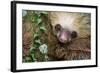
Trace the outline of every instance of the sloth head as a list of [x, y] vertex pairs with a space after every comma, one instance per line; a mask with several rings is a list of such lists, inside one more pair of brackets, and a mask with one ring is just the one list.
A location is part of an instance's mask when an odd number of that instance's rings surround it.
[[62, 24], [56, 24], [55, 26], [55, 30], [57, 38], [61, 43], [65, 43], [69, 42], [73, 39], [77, 37], [77, 32], [75, 31], [71, 31], [68, 29], [63, 28], [61, 25]]
[[50, 12], [49, 16], [50, 16], [51, 23], [53, 30], [53, 32], [56, 36], [58, 40], [62, 43], [66, 43], [71, 41], [76, 38], [83, 38], [87, 37], [91, 35], [91, 26], [90, 28], [91, 22], [91, 18], [90, 20], [91, 16], [91, 15], [87, 13], [78, 13], [64, 12]]

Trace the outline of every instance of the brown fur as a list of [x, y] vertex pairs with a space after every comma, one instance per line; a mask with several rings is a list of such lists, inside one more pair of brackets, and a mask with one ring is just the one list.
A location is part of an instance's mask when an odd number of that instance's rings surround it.
[[53, 27], [53, 31], [55, 35], [56, 33], [54, 26], [55, 28], [56, 24], [60, 24], [63, 28], [68, 29], [70, 31], [77, 31], [78, 35], [78, 38], [82, 37], [81, 38], [87, 37], [91, 35], [90, 33], [91, 31], [90, 32], [91, 27], [90, 29], [91, 24], [91, 20], [90, 19], [91, 15], [88, 13], [80, 13], [72, 12], [74, 13], [70, 12], [50, 12], [49, 15], [49, 17], [51, 21], [51, 24]]
[[[91, 57], [91, 49], [90, 45], [91, 47], [90, 41], [91, 43], [90, 36], [91, 36], [90, 31], [90, 25], [91, 25], [90, 21], [91, 23], [90, 16], [91, 18], [90, 14], [86, 13], [79, 13], [63, 12], [50, 12], [49, 15], [49, 19], [50, 17], [51, 24], [53, 28], [53, 33], [56, 34], [55, 29], [56, 28], [54, 28], [56, 24], [61, 24], [62, 27], [65, 28], [69, 29], [71, 31], [77, 31], [78, 35], [79, 36], [75, 39], [74, 39], [70, 42], [66, 44], [62, 44], [58, 42], [60, 41], [53, 42], [55, 41], [49, 42], [54, 44], [53, 47], [48, 48], [48, 55], [50, 58], [50, 60], [77, 60], [86, 59], [90, 59]], [[50, 37], [49, 35], [48, 37]], [[52, 38], [51, 39], [52, 41]]]

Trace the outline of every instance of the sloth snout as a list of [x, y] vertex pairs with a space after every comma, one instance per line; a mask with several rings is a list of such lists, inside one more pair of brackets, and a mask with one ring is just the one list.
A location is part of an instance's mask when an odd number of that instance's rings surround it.
[[69, 42], [73, 39], [77, 37], [77, 32], [75, 31], [70, 31], [69, 29], [61, 28], [63, 27], [59, 24], [56, 24], [55, 29], [57, 35], [56, 35], [58, 39], [61, 43], [65, 43]]
[[65, 43], [69, 42], [73, 39], [77, 37], [77, 32], [75, 31], [71, 31], [73, 32], [62, 30], [64, 31], [60, 31], [59, 34], [58, 38], [61, 43]]
[[63, 30], [64, 31], [60, 31], [59, 34], [58, 38], [61, 43], [66, 43], [70, 41], [71, 40], [70, 33], [71, 32], [67, 31]]

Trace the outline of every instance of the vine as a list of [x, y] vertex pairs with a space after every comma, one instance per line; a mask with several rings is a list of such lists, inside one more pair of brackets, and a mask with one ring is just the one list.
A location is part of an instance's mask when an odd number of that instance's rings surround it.
[[23, 16], [23, 18], [31, 22], [32, 24], [32, 26], [30, 30], [28, 30], [32, 32], [31, 33], [33, 37], [31, 41], [31, 44], [29, 50], [29, 55], [30, 56], [26, 57], [25, 62], [29, 62], [32, 61], [30, 62], [41, 61], [45, 61], [47, 56], [46, 56], [48, 49], [47, 50], [48, 47], [46, 43], [42, 43], [40, 37], [41, 39], [41, 36], [44, 32], [45, 34], [46, 29], [45, 24], [42, 19], [42, 16], [48, 16], [48, 13], [43, 11], [28, 11], [24, 10], [23, 13], [24, 11]]

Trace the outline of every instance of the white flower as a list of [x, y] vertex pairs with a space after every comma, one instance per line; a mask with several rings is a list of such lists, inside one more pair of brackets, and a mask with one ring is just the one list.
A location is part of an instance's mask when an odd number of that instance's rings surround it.
[[48, 50], [47, 47], [47, 46], [48, 45], [44, 44], [40, 46], [39, 49], [41, 53], [46, 54]]

